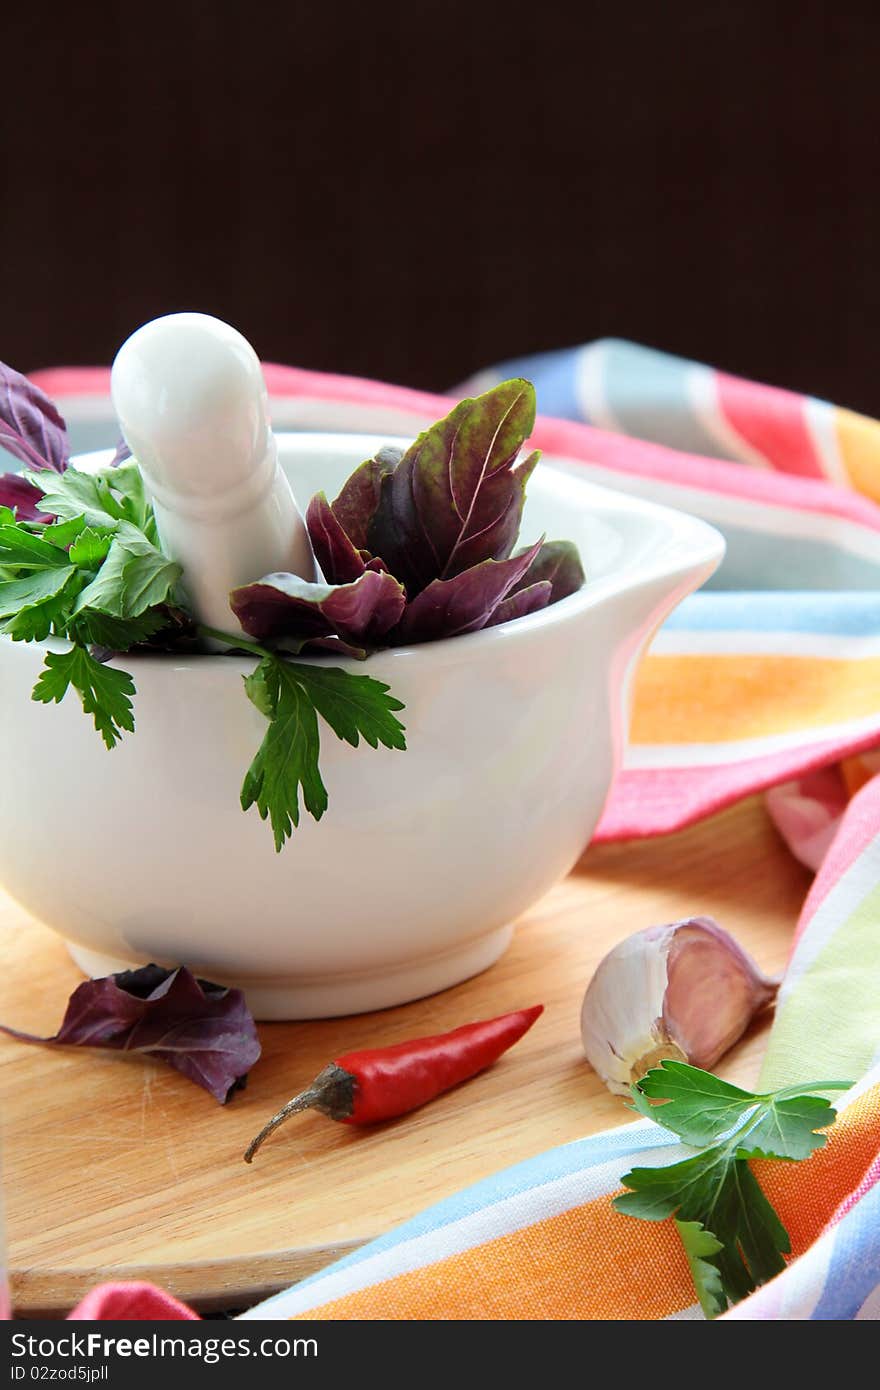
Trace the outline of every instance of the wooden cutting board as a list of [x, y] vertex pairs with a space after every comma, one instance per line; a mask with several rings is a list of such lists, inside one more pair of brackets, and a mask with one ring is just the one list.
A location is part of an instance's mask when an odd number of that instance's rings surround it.
[[[32, 1315], [67, 1309], [94, 1283], [109, 1278], [150, 1278], [202, 1309], [243, 1307], [315, 1270], [469, 1183], [558, 1144], [632, 1119], [622, 1100], [607, 1093], [582, 1058], [578, 1014], [585, 986], [601, 956], [619, 939], [642, 926], [707, 913], [734, 932], [768, 972], [781, 969], [810, 876], [788, 854], [756, 797], [672, 838], [589, 848], [575, 871], [523, 917], [508, 955], [483, 975], [435, 997], [378, 1014], [320, 1022], [261, 1025], [264, 1053], [244, 1091], [225, 1107], [163, 1065], [117, 1054], [36, 1047], [0, 1038], [0, 1114], [8, 1254], [16, 1312]], [[540, 1001], [547, 1011], [524, 1040], [493, 1069], [409, 1117], [370, 1131], [356, 1131], [314, 1114], [298, 1116], [268, 1142], [251, 1167], [240, 1159], [248, 1140], [270, 1114], [340, 1052], [439, 1031]], [[80, 976], [58, 938], [0, 893], [0, 1021], [29, 1031], [52, 1033]], [[729, 1078], [748, 1084], [756, 1077], [768, 1024], [757, 1025], [719, 1068]]]

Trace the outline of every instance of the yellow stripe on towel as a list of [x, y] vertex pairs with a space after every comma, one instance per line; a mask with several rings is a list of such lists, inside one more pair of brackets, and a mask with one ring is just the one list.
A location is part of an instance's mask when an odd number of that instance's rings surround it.
[[853, 487], [874, 500], [880, 501], [880, 424], [876, 421], [846, 409], [836, 408], [835, 413], [836, 432], [840, 451], [848, 475]]

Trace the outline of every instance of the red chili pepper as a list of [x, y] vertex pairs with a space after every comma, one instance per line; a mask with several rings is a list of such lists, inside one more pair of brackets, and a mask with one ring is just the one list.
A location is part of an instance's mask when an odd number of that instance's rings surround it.
[[367, 1049], [342, 1055], [323, 1070], [309, 1088], [290, 1100], [266, 1125], [250, 1144], [244, 1156], [249, 1163], [266, 1137], [292, 1114], [314, 1107], [331, 1118], [348, 1124], [369, 1125], [401, 1115], [421, 1106], [460, 1083], [484, 1070], [521, 1038], [543, 1011], [543, 1004], [488, 1020], [467, 1024], [448, 1033], [416, 1039], [383, 1048]]

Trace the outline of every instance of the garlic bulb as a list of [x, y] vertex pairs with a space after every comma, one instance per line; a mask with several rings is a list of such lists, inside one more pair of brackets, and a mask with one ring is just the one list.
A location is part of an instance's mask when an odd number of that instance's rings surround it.
[[608, 953], [596, 970], [584, 997], [581, 1021], [583, 1044], [587, 1059], [611, 1091], [622, 1095], [662, 1058], [673, 1058], [709, 1070], [743, 1033], [754, 1015], [774, 999], [780, 983], [765, 977], [739, 944], [710, 918], [696, 917], [667, 925], [651, 927], [631, 935]]

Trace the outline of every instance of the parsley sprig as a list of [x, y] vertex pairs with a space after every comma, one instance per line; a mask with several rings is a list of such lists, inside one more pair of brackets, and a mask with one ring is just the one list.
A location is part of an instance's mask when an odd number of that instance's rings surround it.
[[262, 658], [259, 665], [243, 681], [250, 701], [270, 721], [264, 739], [244, 779], [240, 801], [245, 811], [255, 804], [262, 819], [270, 821], [277, 851], [300, 823], [300, 788], [305, 809], [318, 821], [328, 806], [328, 796], [319, 771], [320, 739], [316, 715], [320, 714], [339, 739], [357, 747], [362, 736], [373, 748], [406, 749], [404, 728], [395, 715], [404, 705], [390, 694], [388, 685], [365, 675], [356, 675], [335, 667], [313, 666], [298, 663], [240, 637], [202, 627], [202, 635]]
[[136, 692], [130, 675], [98, 660], [92, 649], [97, 646], [123, 652], [153, 636], [168, 622], [168, 611], [181, 571], [158, 547], [153, 516], [137, 465], [130, 464], [92, 475], [69, 468], [62, 474], [40, 471], [25, 475], [43, 493], [36, 507], [58, 519], [51, 524], [19, 521], [7, 508], [0, 518], [0, 631], [17, 641], [33, 642], [56, 636], [71, 643], [68, 650], [47, 652], [32, 698], [43, 703], [58, 702], [73, 687], [109, 750], [115, 746], [124, 731], [134, 730], [132, 695]]
[[827, 1142], [822, 1130], [833, 1124], [837, 1114], [829, 1101], [817, 1092], [847, 1090], [851, 1082], [817, 1081], [766, 1093], [748, 1092], [689, 1064], [666, 1059], [632, 1088], [635, 1109], [701, 1152], [661, 1168], [634, 1168], [621, 1179], [629, 1191], [613, 1199], [618, 1212], [656, 1222], [674, 1216], [701, 1306], [707, 1317], [714, 1317], [786, 1268], [783, 1256], [791, 1252], [788, 1234], [748, 1164], [752, 1158], [770, 1158], [791, 1161], [803, 1160]]
[[71, 686], [79, 693], [85, 714], [92, 714], [96, 729], [101, 735], [108, 749], [114, 747], [124, 731], [134, 731], [134, 718], [131, 698], [135, 693], [135, 687], [130, 674], [95, 660], [81, 644], [75, 642], [68, 652], [46, 653], [43, 669], [33, 689], [32, 698], [41, 703], [60, 702]]
[[[19, 520], [10, 508], [0, 507], [0, 632], [18, 641], [41, 642], [48, 638], [66, 639], [67, 649], [47, 651], [32, 696], [41, 703], [59, 702], [73, 688], [109, 750], [134, 726], [134, 681], [129, 673], [106, 663], [106, 653], [123, 653], [167, 632], [172, 643], [186, 599], [179, 589], [181, 569], [163, 554], [138, 465], [132, 461], [94, 473], [35, 471], [25, 475], [42, 494], [36, 508], [47, 514], [47, 523]], [[258, 665], [244, 680], [247, 695], [269, 724], [243, 784], [240, 803], [245, 811], [255, 804], [261, 817], [270, 821], [276, 849], [280, 850], [300, 822], [300, 803], [317, 820], [327, 809], [328, 797], [319, 769], [320, 743], [319, 716], [340, 739], [356, 747], [362, 738], [373, 747], [405, 748], [404, 730], [395, 713], [404, 707], [381, 681], [336, 667], [307, 665], [233, 634], [200, 629], [201, 635], [258, 658]]]

